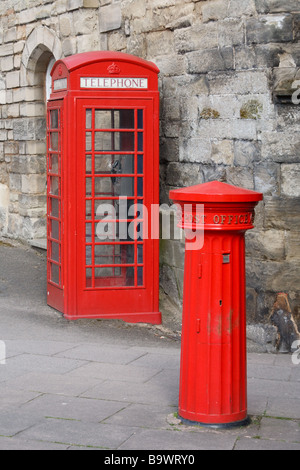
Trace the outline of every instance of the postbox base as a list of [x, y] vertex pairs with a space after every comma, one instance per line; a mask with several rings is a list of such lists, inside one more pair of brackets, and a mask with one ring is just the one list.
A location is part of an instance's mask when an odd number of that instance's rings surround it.
[[209, 423], [203, 422], [193, 421], [183, 418], [178, 414], [178, 417], [182, 423], [191, 426], [198, 426], [216, 429], [228, 429], [236, 427], [241, 427], [249, 425], [251, 422], [250, 416], [249, 418], [248, 415], [245, 419], [237, 421], [225, 423]]

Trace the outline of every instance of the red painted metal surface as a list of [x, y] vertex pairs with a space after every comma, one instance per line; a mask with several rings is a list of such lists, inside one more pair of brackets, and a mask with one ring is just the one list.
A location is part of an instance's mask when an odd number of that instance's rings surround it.
[[[254, 208], [263, 194], [218, 182], [212, 182], [183, 189], [170, 191], [170, 198], [181, 206], [182, 218], [180, 225], [187, 233], [204, 231], [203, 245], [195, 250], [191, 248], [192, 240], [186, 239], [183, 309], [182, 340], [180, 376], [179, 416], [186, 420], [206, 425], [223, 426], [247, 423], [246, 337], [245, 254], [245, 231], [253, 228]], [[204, 204], [203, 215], [197, 215], [197, 204]]]
[[148, 236], [154, 224], [158, 224], [151, 211], [152, 204], [158, 204], [159, 174], [159, 114], [158, 69], [154, 64], [126, 54], [109, 52], [93, 52], [69, 57], [56, 62], [52, 71], [52, 92], [48, 105], [47, 133], [48, 155], [48, 304], [62, 312], [67, 319], [88, 318], [114, 318], [132, 322], [161, 323], [158, 297], [159, 241]]

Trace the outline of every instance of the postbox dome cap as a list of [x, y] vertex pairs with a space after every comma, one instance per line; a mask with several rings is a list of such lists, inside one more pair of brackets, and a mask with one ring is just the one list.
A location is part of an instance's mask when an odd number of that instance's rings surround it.
[[175, 201], [198, 202], [233, 202], [257, 202], [263, 199], [263, 194], [261, 193], [235, 186], [225, 183], [217, 181], [213, 181], [184, 188], [170, 191], [170, 198]]

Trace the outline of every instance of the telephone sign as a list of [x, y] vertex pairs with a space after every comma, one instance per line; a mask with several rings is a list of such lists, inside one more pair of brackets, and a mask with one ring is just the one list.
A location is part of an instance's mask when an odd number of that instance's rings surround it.
[[127, 54], [106, 51], [78, 54], [56, 62], [52, 70], [52, 92], [47, 108], [48, 185], [48, 304], [60, 311], [69, 319], [86, 318], [114, 318], [132, 322], [161, 323], [158, 300], [158, 265], [159, 261], [158, 240], [145, 235], [151, 232], [151, 226], [158, 223], [151, 211], [151, 205], [158, 205], [159, 171], [159, 115], [158, 68], [152, 63]]

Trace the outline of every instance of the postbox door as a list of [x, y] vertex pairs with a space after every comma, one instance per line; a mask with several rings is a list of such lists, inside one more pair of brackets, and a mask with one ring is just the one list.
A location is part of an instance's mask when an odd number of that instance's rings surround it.
[[78, 151], [78, 170], [77, 213], [78, 227], [77, 248], [78, 258], [77, 265], [79, 284], [77, 302], [79, 316], [106, 316], [112, 317], [122, 314], [145, 312], [153, 312], [153, 289], [157, 240], [151, 239], [151, 205], [154, 201], [154, 147], [153, 100], [101, 99], [97, 100], [79, 100], [78, 117], [80, 140]]

